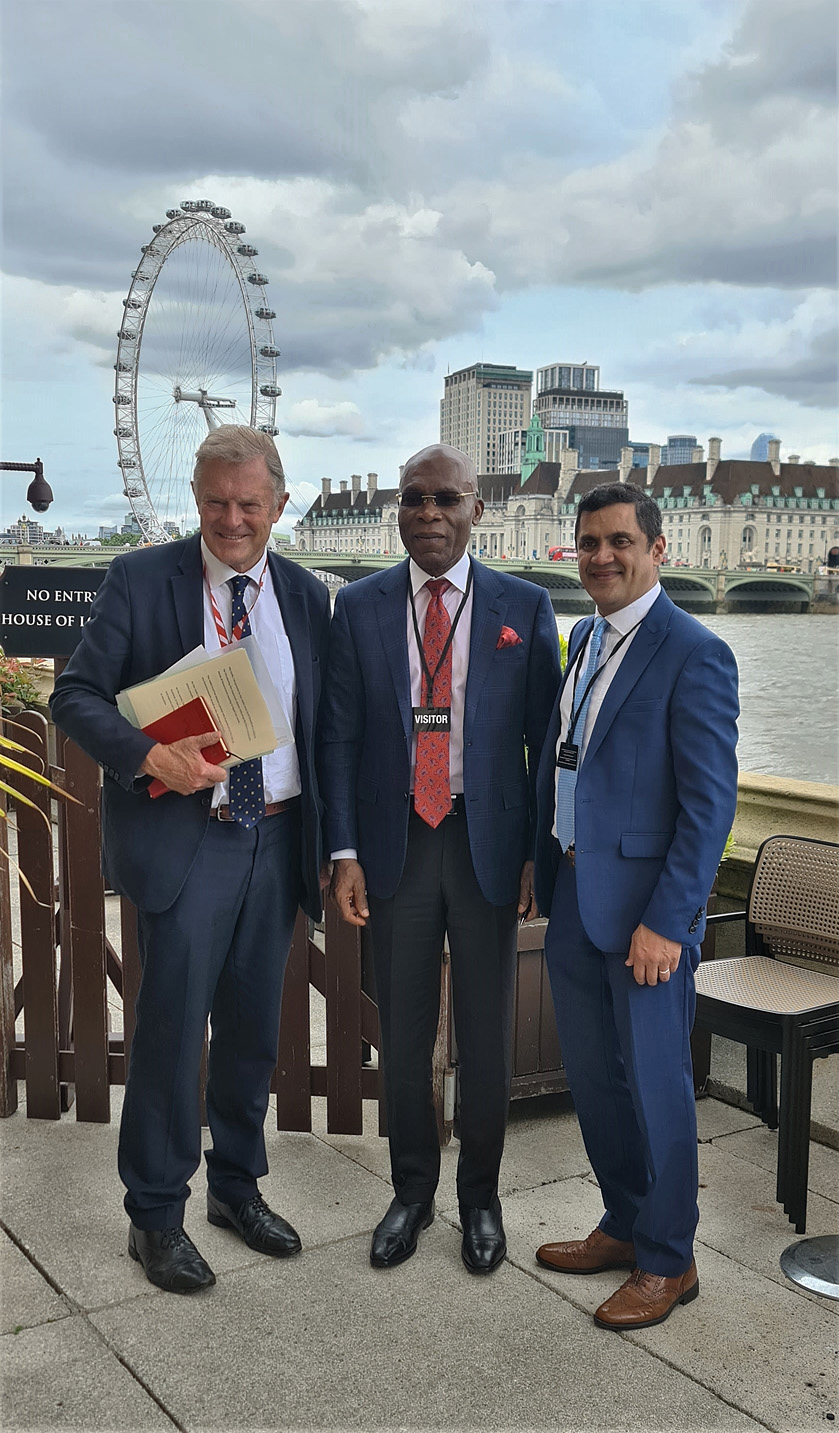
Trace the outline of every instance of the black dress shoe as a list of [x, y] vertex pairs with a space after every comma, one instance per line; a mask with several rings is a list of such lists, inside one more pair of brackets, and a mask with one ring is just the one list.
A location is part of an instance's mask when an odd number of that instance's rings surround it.
[[250, 1248], [258, 1252], [277, 1257], [287, 1257], [300, 1252], [302, 1246], [298, 1234], [288, 1222], [272, 1211], [259, 1194], [235, 1208], [221, 1202], [208, 1191], [207, 1212], [208, 1222], [215, 1226], [233, 1228]]
[[388, 1268], [402, 1263], [415, 1253], [420, 1232], [430, 1226], [435, 1214], [434, 1200], [419, 1203], [403, 1204], [395, 1197], [384, 1217], [374, 1231], [371, 1248], [370, 1261], [373, 1266], [379, 1268]]
[[492, 1272], [504, 1259], [507, 1249], [500, 1202], [496, 1196], [488, 1209], [460, 1205], [461, 1226], [463, 1231], [462, 1252], [463, 1262], [472, 1274], [486, 1274]]
[[140, 1262], [149, 1280], [165, 1291], [179, 1293], [191, 1293], [214, 1285], [216, 1281], [214, 1273], [181, 1227], [149, 1231], [137, 1229], [132, 1223], [129, 1230], [128, 1253], [134, 1261]]

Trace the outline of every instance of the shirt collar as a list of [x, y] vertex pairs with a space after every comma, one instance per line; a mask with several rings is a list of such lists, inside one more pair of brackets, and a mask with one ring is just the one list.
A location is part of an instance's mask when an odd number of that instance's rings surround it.
[[651, 589], [633, 602], [616, 612], [609, 615], [607, 619], [607, 625], [613, 629], [621, 636], [626, 635], [643, 620], [654, 604], [661, 592], [661, 584], [657, 581]]
[[[470, 568], [470, 560], [469, 555], [466, 551], [457, 562], [447, 571], [442, 576], [453, 586], [465, 594]], [[428, 580], [432, 580], [429, 574], [423, 571], [411, 557], [410, 562], [410, 576], [412, 591], [415, 596]]]
[[236, 570], [224, 563], [213, 554], [202, 537], [201, 542], [201, 552], [211, 590], [216, 590], [221, 587], [233, 577], [243, 575], [258, 584], [261, 578], [265, 562], [265, 550], [253, 567], [243, 574], [239, 574]]

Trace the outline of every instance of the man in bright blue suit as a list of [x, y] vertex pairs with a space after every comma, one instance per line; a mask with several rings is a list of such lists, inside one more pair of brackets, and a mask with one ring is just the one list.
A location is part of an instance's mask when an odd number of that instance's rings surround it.
[[[222, 425], [197, 450], [193, 488], [200, 516], [201, 534], [114, 559], [97, 597], [84, 636], [56, 686], [51, 706], [56, 723], [103, 767], [103, 856], [108, 883], [136, 904], [142, 972], [120, 1134], [119, 1165], [130, 1222], [129, 1252], [154, 1284], [184, 1294], [214, 1284], [214, 1274], [182, 1228], [190, 1178], [200, 1162], [199, 1068], [208, 1015], [212, 1019], [206, 1106], [214, 1146], [208, 1152], [208, 1220], [235, 1231], [250, 1247], [271, 1256], [290, 1255], [301, 1249], [297, 1233], [260, 1198], [257, 1181], [267, 1170], [263, 1127], [276, 1055], [283, 976], [298, 905], [314, 918], [320, 917], [320, 810], [314, 759], [314, 733], [328, 638], [329, 598], [324, 585], [266, 547], [288, 497], [280, 457], [270, 436], [238, 425]], [[163, 746], [129, 724], [114, 705], [118, 691], [157, 675], [202, 643], [211, 651], [245, 634], [257, 642], [296, 740], [227, 773], [201, 756], [211, 740], [206, 733]], [[171, 789], [153, 800], [146, 789], [155, 776]]]
[[599, 485], [578, 506], [576, 533], [581, 582], [596, 604], [596, 618], [582, 620], [571, 633], [566, 675], [548, 732], [538, 774], [537, 901], [549, 918], [546, 951], [562, 1052], [584, 1139], [607, 1212], [587, 1239], [545, 1244], [536, 1254], [542, 1266], [576, 1275], [629, 1267], [631, 1276], [595, 1313], [597, 1324], [617, 1330], [655, 1325], [700, 1292], [692, 1245], [697, 1222], [697, 1139], [689, 1038], [695, 1010], [694, 972], [699, 960], [707, 900], [737, 807], [737, 668], [729, 647], [695, 619], [676, 608], [658, 583], [665, 546], [658, 506], [639, 487], [620, 483]]
[[503, 1260], [506, 1246], [497, 1187], [509, 1095], [511, 1027], [518, 917], [536, 914], [532, 896], [535, 769], [560, 676], [558, 633], [545, 590], [482, 566], [467, 554], [472, 528], [483, 512], [472, 461], [454, 448], [436, 444], [411, 457], [401, 472], [399, 526], [409, 559], [388, 572], [349, 584], [337, 594], [323, 707], [321, 784], [326, 807], [326, 848], [335, 860], [332, 893], [345, 920], [364, 926], [369, 916], [382, 1036], [394, 1199], [372, 1238], [371, 1263], [390, 1268], [414, 1254], [419, 1233], [433, 1218], [440, 1159], [431, 1082], [431, 1060], [438, 1020], [441, 951], [448, 933], [461, 1090], [458, 1186], [465, 1264], [472, 1273], [488, 1273]]

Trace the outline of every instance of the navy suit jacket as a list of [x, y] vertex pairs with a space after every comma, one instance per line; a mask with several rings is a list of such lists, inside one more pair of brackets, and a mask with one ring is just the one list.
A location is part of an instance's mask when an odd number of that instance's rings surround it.
[[[185, 796], [170, 792], [152, 801], [146, 793], [147, 778], [136, 776], [154, 741], [130, 725], [116, 710], [115, 695], [122, 689], [157, 675], [204, 641], [202, 560], [199, 535], [114, 558], [95, 600], [80, 643], [55, 686], [50, 708], [57, 725], [103, 767], [103, 856], [106, 877], [114, 890], [127, 896], [140, 908], [154, 913], [169, 909], [183, 886], [207, 829], [212, 791]], [[302, 784], [302, 906], [312, 918], [320, 917], [320, 807], [313, 750], [322, 671], [326, 663], [330, 602], [325, 585], [287, 560], [269, 552], [269, 568], [292, 651], [297, 683], [297, 748]]]
[[[705, 906], [734, 817], [737, 797], [736, 723], [739, 712], [736, 663], [729, 647], [693, 617], [678, 609], [663, 590], [640, 626], [606, 693], [578, 774], [575, 802], [575, 860], [580, 916], [591, 942], [602, 951], [627, 951], [638, 923], [682, 945], [700, 944], [705, 928]], [[543, 750], [538, 777], [538, 819], [536, 861], [536, 897], [542, 914], [549, 913], [560, 847], [551, 833], [555, 815], [556, 749], [561, 720], [557, 701]], [[577, 623], [570, 638], [566, 680], [593, 625], [593, 617]]]
[[[326, 805], [326, 850], [357, 849], [370, 892], [381, 899], [394, 895], [404, 866], [408, 832], [412, 713], [406, 619], [410, 562], [392, 569], [341, 588], [336, 599], [322, 712], [321, 787]], [[473, 560], [473, 597], [469, 666], [464, 709], [464, 792], [472, 859], [481, 890], [490, 903], [502, 906], [518, 898], [521, 867], [532, 854], [536, 766], [561, 674], [556, 624], [546, 590], [522, 580], [490, 570]], [[498, 649], [497, 643], [505, 624], [519, 634], [522, 643]]]

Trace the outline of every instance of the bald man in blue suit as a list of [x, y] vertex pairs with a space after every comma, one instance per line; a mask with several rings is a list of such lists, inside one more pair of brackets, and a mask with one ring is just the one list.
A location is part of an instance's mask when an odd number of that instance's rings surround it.
[[544, 745], [537, 783], [536, 895], [541, 911], [551, 913], [545, 948], [563, 1056], [584, 1139], [607, 1212], [588, 1238], [545, 1244], [536, 1255], [543, 1267], [575, 1275], [628, 1267], [630, 1278], [594, 1314], [598, 1325], [617, 1330], [655, 1325], [700, 1292], [692, 1245], [697, 1222], [697, 1140], [689, 1038], [695, 1009], [694, 975], [705, 925], [706, 902], [736, 810], [737, 672], [731, 649], [698, 621], [675, 607], [658, 582], [665, 545], [658, 506], [632, 484], [603, 484], [581, 499], [576, 520], [580, 580], [596, 604], [596, 617], [579, 622], [571, 634], [566, 675]]

